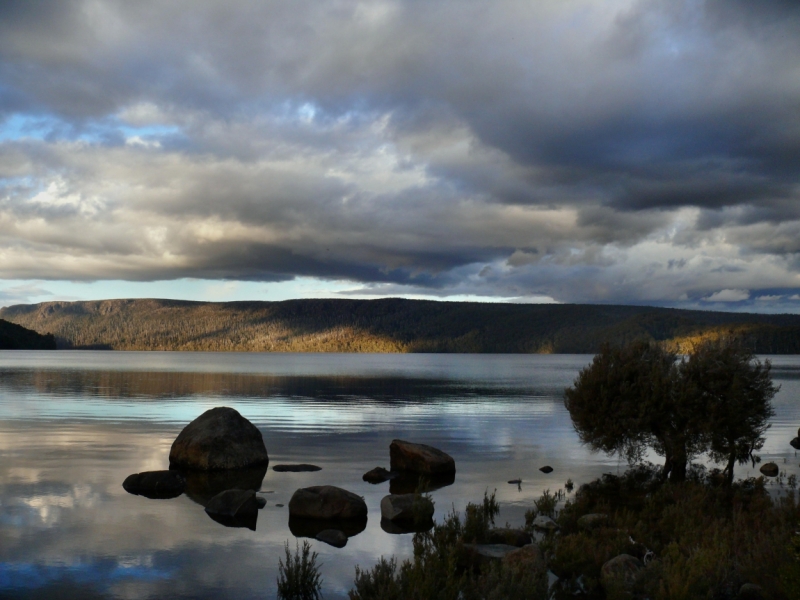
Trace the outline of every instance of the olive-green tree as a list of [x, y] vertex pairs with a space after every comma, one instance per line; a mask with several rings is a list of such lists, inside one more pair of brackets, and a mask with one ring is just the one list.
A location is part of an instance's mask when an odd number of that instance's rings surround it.
[[694, 399], [695, 403], [702, 408], [704, 424], [704, 444], [714, 462], [726, 463], [724, 471], [728, 484], [732, 483], [735, 463], [756, 462], [755, 451], [763, 447], [769, 418], [775, 414], [770, 402], [779, 388], [773, 384], [770, 373], [771, 365], [768, 360], [762, 364], [751, 351], [735, 341], [712, 341], [696, 346], [687, 358], [682, 359], [679, 370], [684, 394]]
[[769, 362], [763, 365], [750, 352], [734, 342], [722, 341], [699, 345], [687, 356], [678, 361], [676, 354], [657, 344], [638, 341], [623, 347], [603, 346], [591, 364], [580, 372], [573, 386], [565, 390], [565, 403], [580, 439], [594, 450], [623, 456], [631, 463], [638, 462], [649, 448], [665, 458], [662, 474], [672, 481], [684, 481], [688, 462], [693, 457], [708, 451], [714, 461], [728, 463], [724, 471], [731, 482], [735, 463], [754, 459], [753, 451], [762, 448], [769, 417], [773, 414], [771, 400], [777, 389], [771, 382]]

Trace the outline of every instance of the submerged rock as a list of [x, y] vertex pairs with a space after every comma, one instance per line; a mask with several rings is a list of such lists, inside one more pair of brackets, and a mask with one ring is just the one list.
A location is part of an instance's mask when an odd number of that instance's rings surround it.
[[186, 480], [181, 474], [175, 471], [164, 470], [162, 471], [152, 471], [133, 474], [127, 477], [122, 484], [123, 488], [130, 494], [139, 495], [152, 499], [165, 499], [174, 498], [181, 495], [186, 490]]
[[397, 473], [392, 472], [381, 467], [377, 467], [365, 473], [362, 477], [363, 481], [373, 484], [379, 484], [397, 477]]
[[281, 464], [273, 466], [273, 471], [278, 472], [313, 472], [320, 471], [322, 468], [318, 466], [309, 464]]
[[391, 494], [384, 497], [381, 501], [381, 515], [383, 519], [400, 523], [407, 523], [411, 524], [418, 523], [426, 524], [431, 521], [434, 513], [434, 507], [433, 503], [429, 498], [415, 494], [403, 494], [399, 495]]
[[180, 471], [186, 480], [186, 495], [195, 502], [205, 507], [210, 499], [225, 490], [234, 489], [251, 490], [256, 491], [260, 490], [267, 471], [266, 465], [244, 469], [213, 471], [184, 470]]
[[779, 468], [777, 464], [773, 462], [769, 462], [760, 467], [760, 472], [766, 476], [770, 477], [774, 477], [778, 476], [779, 472]]
[[337, 548], [342, 548], [347, 544], [348, 536], [340, 530], [334, 529], [327, 529], [318, 533], [315, 538], [319, 541], [323, 542]]
[[398, 522], [385, 519], [381, 519], [380, 524], [382, 530], [387, 533], [394, 535], [398, 535], [425, 532], [426, 531], [430, 531], [434, 525], [433, 519], [429, 519], [427, 522], [417, 521], [405, 522], [407, 521]]
[[258, 511], [258, 504], [254, 490], [233, 489], [224, 491], [210, 499], [204, 511], [213, 519], [222, 524], [231, 527], [246, 527], [255, 531]]
[[363, 498], [349, 491], [333, 486], [316, 486], [298, 489], [293, 495], [289, 503], [290, 516], [311, 519], [355, 519], [367, 517], [367, 506]]
[[533, 542], [532, 537], [526, 532], [520, 529], [506, 528], [494, 528], [487, 531], [487, 542], [491, 544], [503, 544], [518, 547], [522, 547]]
[[390, 485], [389, 490], [391, 494], [423, 493], [434, 491], [453, 484], [455, 481], [455, 472], [432, 475], [428, 475], [411, 472], [398, 472], [390, 481]]
[[539, 470], [544, 473], [547, 474], [552, 473], [554, 469], [550, 466], [544, 466], [539, 469]]
[[209, 470], [236, 469], [268, 464], [269, 460], [261, 432], [251, 423], [234, 409], [227, 407], [216, 407], [205, 412], [183, 429], [172, 445], [169, 457], [171, 467], [186, 469]]
[[451, 456], [440, 450], [431, 446], [394, 439], [390, 445], [390, 467], [392, 471], [407, 471], [431, 475], [451, 473], [455, 473], [455, 461]]
[[333, 530], [340, 531], [349, 538], [356, 536], [366, 529], [367, 521], [366, 517], [351, 519], [311, 519], [294, 517], [290, 516], [288, 522], [290, 532], [296, 537], [303, 537], [316, 539], [319, 534], [327, 530]]
[[260, 496], [256, 496], [256, 500], [257, 506], [259, 510], [264, 508], [267, 504], [267, 500], [264, 498]]
[[800, 437], [796, 437], [790, 441], [790, 445], [794, 448], [796, 449], [800, 449]]

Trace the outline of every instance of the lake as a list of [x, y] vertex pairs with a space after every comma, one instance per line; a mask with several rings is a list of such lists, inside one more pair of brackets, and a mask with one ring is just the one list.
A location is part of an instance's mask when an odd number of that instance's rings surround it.
[[[295, 489], [312, 485], [335, 484], [363, 496], [369, 508], [368, 527], [340, 549], [310, 540], [320, 559], [325, 598], [344, 598], [352, 584], [355, 564], [370, 568], [381, 555], [411, 556], [411, 534], [389, 534], [380, 527], [380, 499], [389, 492], [389, 483], [371, 485], [362, 481], [362, 474], [376, 466], [389, 467], [389, 443], [395, 438], [434, 445], [455, 457], [457, 472], [454, 484], [432, 491], [437, 520], [496, 489], [501, 509], [497, 524], [523, 525], [525, 511], [546, 488], [556, 492], [569, 478], [579, 485], [607, 472], [624, 471], [626, 464], [581, 447], [562, 402], [563, 391], [592, 357], [569, 355], [462, 355], [268, 354], [56, 351], [51, 352], [0, 351], [0, 598], [275, 598], [278, 567], [287, 540], [294, 551], [296, 539], [288, 527], [288, 502]], [[184, 426], [207, 409], [221, 405], [233, 407], [261, 430], [271, 459], [261, 487], [268, 504], [259, 513], [256, 530], [224, 527], [207, 516], [201, 506], [185, 494], [172, 500], [152, 500], [126, 493], [120, 485], [128, 474], [167, 468], [171, 443]], [[762, 458], [776, 462], [789, 474], [800, 474], [799, 459], [789, 444], [800, 423], [800, 356], [772, 356], [774, 380], [781, 385]], [[323, 470], [309, 473], [274, 473], [272, 464], [301, 462], [318, 464]], [[756, 474], [753, 468], [739, 466], [737, 475]], [[555, 470], [547, 475], [538, 470], [546, 464]], [[507, 484], [507, 480], [522, 478], [521, 486]]]

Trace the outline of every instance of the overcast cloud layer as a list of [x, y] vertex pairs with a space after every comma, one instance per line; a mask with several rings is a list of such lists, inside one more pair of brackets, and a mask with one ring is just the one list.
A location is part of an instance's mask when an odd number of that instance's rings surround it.
[[0, 277], [11, 280], [166, 280], [186, 278], [284, 282], [299, 277], [350, 283], [354, 294], [492, 297], [800, 311], [800, 2], [728, 0], [347, 1], [250, 1], [0, 0]]

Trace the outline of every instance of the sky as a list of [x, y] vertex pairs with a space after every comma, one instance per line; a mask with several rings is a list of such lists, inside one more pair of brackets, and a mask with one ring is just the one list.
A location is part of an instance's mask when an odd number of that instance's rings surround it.
[[0, 305], [59, 300], [154, 297], [216, 301], [395, 297], [490, 301], [630, 304], [757, 312], [800, 312], [800, 2], [785, 0], [373, 0], [170, 0], [0, 0]]

